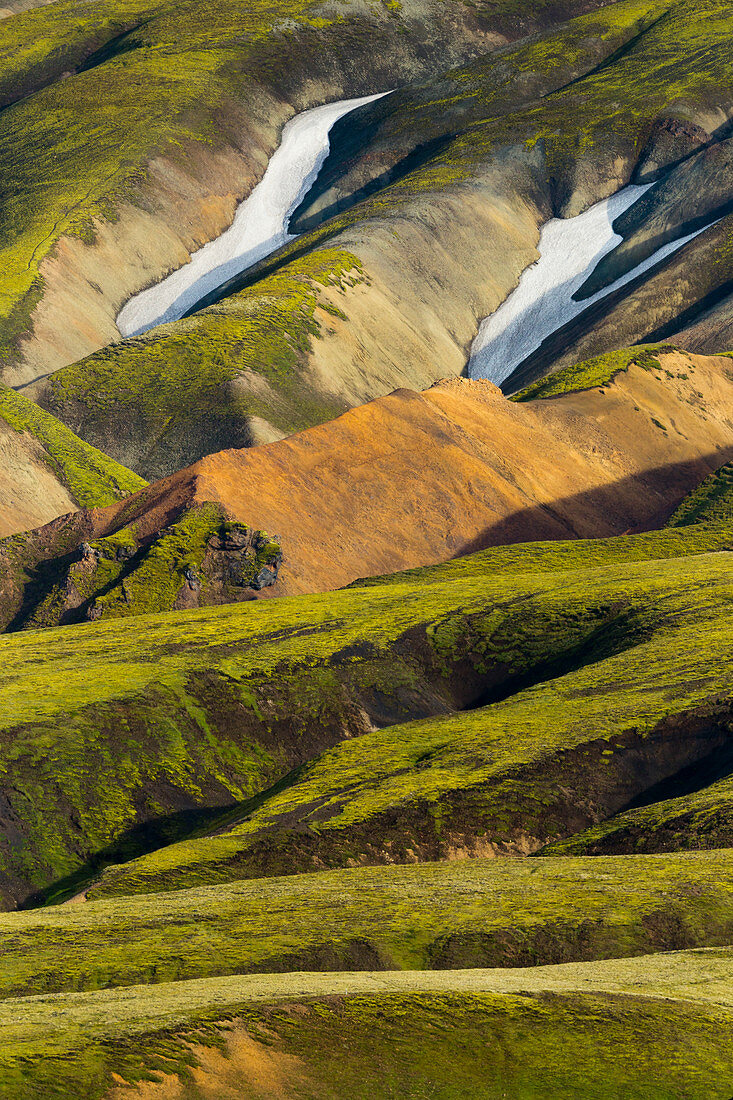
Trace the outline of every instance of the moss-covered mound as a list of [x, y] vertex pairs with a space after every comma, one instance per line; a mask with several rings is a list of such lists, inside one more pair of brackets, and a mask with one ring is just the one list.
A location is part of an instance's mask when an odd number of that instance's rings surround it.
[[519, 1100], [559, 1096], [580, 1100], [727, 1100], [733, 1078], [730, 950], [708, 950], [586, 965], [572, 965], [516, 971], [448, 971], [430, 974], [318, 974], [208, 979], [124, 990], [6, 1000], [0, 1007], [0, 1095], [5, 1100], [34, 1100], [44, 1096], [140, 1099], [162, 1089], [174, 1100], [218, 1100], [227, 1093], [248, 1100], [297, 1100], [388, 1100], [397, 1094], [411, 1100], [437, 1095], [447, 1100], [474, 1100], [478, 1087], [486, 1097], [510, 1096]]
[[135, 521], [125, 523], [123, 510], [111, 534], [84, 539], [89, 522], [87, 515], [27, 535], [0, 541], [0, 561], [4, 559], [7, 576], [0, 617], [6, 629], [36, 628], [248, 600], [277, 581], [283, 554], [277, 539], [229, 518], [220, 504], [206, 503], [182, 507], [164, 527], [151, 533]]
[[[101, 900], [0, 916], [0, 992], [4, 996], [101, 988], [229, 974], [324, 970], [411, 970], [530, 965], [636, 955], [656, 950], [728, 943], [733, 936], [733, 850], [715, 852], [636, 856], [553, 858], [530, 860], [473, 859], [415, 865], [344, 870]], [[161, 867], [159, 889], [175, 885]], [[94, 887], [86, 895], [93, 899], [102, 891]], [[131, 879], [125, 887], [132, 892], [137, 884]]]

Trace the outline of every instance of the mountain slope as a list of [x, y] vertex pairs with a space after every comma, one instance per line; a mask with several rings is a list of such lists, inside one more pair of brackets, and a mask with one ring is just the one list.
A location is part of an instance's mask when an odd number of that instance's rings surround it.
[[[729, 415], [733, 384], [730, 358], [683, 356], [668, 348], [633, 348], [572, 367], [510, 402], [489, 381], [445, 381], [420, 394], [404, 390], [350, 411], [336, 420], [265, 447], [221, 452], [150, 487], [122, 505], [84, 513], [32, 533], [6, 570], [2, 625], [35, 626], [335, 588], [365, 576], [433, 563], [485, 546], [531, 539], [602, 536], [647, 527], [665, 519], [686, 493], [733, 455], [733, 435]], [[232, 523], [248, 527], [232, 541]], [[168, 563], [162, 571], [153, 567], [152, 555]]]
[[387, 1100], [406, 1081], [413, 1097], [428, 1095], [437, 1086], [448, 1100], [472, 1100], [479, 1080], [491, 1096], [510, 1091], [519, 1100], [545, 1094], [584, 1100], [615, 1098], [725, 1100], [730, 1090], [731, 963], [728, 949], [651, 956], [634, 960], [505, 971], [450, 971], [428, 974], [308, 974], [216, 979], [110, 991], [5, 1001], [1, 1009], [2, 1051], [0, 1095], [13, 1100], [31, 1100], [52, 1090], [62, 1097], [76, 1096], [80, 1087], [94, 1100], [144, 1100], [164, 1088], [172, 1100], [220, 1100], [225, 1089], [250, 1100], [281, 1098]]
[[385, 90], [494, 47], [573, 12], [598, 6], [591, 0], [574, 0], [537, 6], [530, 16], [510, 0], [478, 7], [456, 0], [332, 4], [308, 0], [217, 0], [204, 8], [190, 0], [104, 0], [90, 9], [71, 0], [60, 1], [0, 23], [0, 101], [9, 106], [0, 119], [0, 181], [6, 194], [0, 289], [4, 380], [12, 384], [27, 382], [118, 338], [114, 316], [127, 297], [185, 261], [191, 250], [217, 235], [231, 219], [236, 202], [251, 190], [277, 144], [282, 126], [293, 113], [327, 100]]
[[[731, 108], [729, 58], [730, 14], [726, 5], [700, 0], [668, 4], [624, 0], [515, 47], [488, 55], [362, 108], [334, 132], [333, 149], [311, 204], [300, 213], [303, 236], [221, 292], [223, 301], [194, 316], [65, 368], [32, 391], [41, 402], [91, 439], [149, 476], [164, 474], [213, 450], [260, 442], [331, 417], [341, 410], [405, 384], [421, 389], [448, 373], [462, 373], [479, 320], [497, 309], [535, 258], [539, 227], [554, 215], [575, 215], [632, 181], [649, 180], [724, 143]], [[618, 320], [606, 322], [588, 350], [571, 352], [567, 333], [539, 367], [510, 385], [515, 389], [570, 358], [579, 359], [646, 338], [663, 324], [676, 330], [687, 313], [723, 290], [731, 282], [728, 215], [643, 278], [650, 291]], [[694, 220], [712, 218], [729, 202], [726, 172], [721, 173], [714, 208], [701, 204], [695, 172], [688, 171], [660, 204], [665, 232], [684, 232]], [[595, 312], [579, 321], [581, 337], [594, 333]]]
[[[713, 751], [724, 732], [727, 710], [727, 555], [714, 552], [731, 544], [728, 527], [709, 525], [596, 543], [534, 545], [492, 551], [428, 571], [323, 595], [229, 606], [5, 636], [0, 641], [3, 663], [0, 698], [7, 769], [2, 781], [8, 826], [2, 840], [4, 899], [9, 906], [64, 877], [176, 840], [230, 808], [252, 819], [234, 830], [236, 877], [271, 867], [309, 867], [315, 854], [338, 865], [350, 857], [382, 860], [384, 839], [394, 827], [395, 853], [411, 848], [431, 858], [452, 844], [472, 850], [477, 814], [495, 815], [496, 835], [475, 840], [521, 850], [572, 832], [618, 811], [634, 793]], [[587, 799], [552, 795], [547, 813], [536, 820], [536, 791], [560, 775], [568, 793], [581, 784]], [[312, 833], [306, 825], [312, 793], [334, 800], [332, 817]], [[237, 806], [290, 774], [288, 789], [250, 810]], [[527, 722], [527, 738], [519, 743], [509, 732], [513, 714]], [[573, 674], [514, 696], [521, 687], [572, 669]], [[508, 769], [524, 775], [514, 794], [503, 789]], [[668, 751], [663, 748], [669, 714], [680, 716]], [[452, 712], [509, 694], [508, 701], [457, 714]], [[624, 732], [639, 727], [655, 732], [645, 741]], [[588, 767], [572, 754], [588, 741]], [[391, 804], [409, 799], [391, 826]], [[211, 841], [215, 874], [221, 841]], [[445, 829], [428, 808], [436, 799]], [[647, 678], [670, 687], [649, 692]], [[710, 656], [705, 661], [698, 647], [704, 635]], [[607, 748], [613, 763], [597, 770]], [[315, 761], [302, 779], [295, 767]], [[331, 756], [317, 756], [348, 738]], [[563, 690], [576, 699], [569, 713]], [[536, 739], [539, 726], [555, 732]], [[637, 779], [628, 775], [627, 753]]]

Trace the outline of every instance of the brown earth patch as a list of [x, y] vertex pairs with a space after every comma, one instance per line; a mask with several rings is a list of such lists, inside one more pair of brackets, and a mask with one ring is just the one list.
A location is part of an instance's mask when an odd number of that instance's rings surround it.
[[128, 1086], [117, 1074], [113, 1075], [119, 1082], [106, 1094], [106, 1100], [186, 1100], [193, 1095], [199, 1100], [294, 1100], [302, 1086], [309, 1083], [301, 1060], [257, 1041], [236, 1021], [223, 1026], [219, 1036], [224, 1040], [224, 1049], [192, 1042], [187, 1045], [196, 1062], [190, 1069], [193, 1086], [184, 1082], [177, 1074], [161, 1074], [159, 1081], [146, 1081]]

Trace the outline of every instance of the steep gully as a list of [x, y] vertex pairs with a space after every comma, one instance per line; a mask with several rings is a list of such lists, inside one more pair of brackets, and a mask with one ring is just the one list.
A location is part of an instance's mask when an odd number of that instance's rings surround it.
[[[391, 93], [384, 93], [334, 102], [301, 113], [286, 123], [281, 142], [259, 184], [239, 207], [230, 229], [194, 253], [189, 263], [129, 300], [118, 315], [117, 326], [124, 337], [135, 336], [161, 324], [178, 320], [211, 301], [211, 294], [300, 235], [290, 232], [290, 219], [308, 193], [329, 155], [329, 133], [336, 122], [358, 108]], [[551, 336], [598, 302], [653, 269], [710, 226], [706, 225], [662, 246], [634, 268], [588, 297], [582, 297], [582, 289], [599, 262], [624, 239], [613, 230], [614, 222], [654, 185], [629, 185], [572, 219], [553, 218], [541, 230], [538, 261], [524, 271], [516, 288], [495, 312], [482, 320], [471, 350], [466, 372], [470, 378], [486, 378], [499, 385], [507, 383], [518, 368]]]

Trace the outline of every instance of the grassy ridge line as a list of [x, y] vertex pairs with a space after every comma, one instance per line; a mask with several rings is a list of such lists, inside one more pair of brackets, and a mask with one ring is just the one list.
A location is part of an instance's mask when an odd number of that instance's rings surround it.
[[415, 865], [351, 869], [60, 906], [0, 916], [0, 997], [156, 983], [235, 973], [299, 970], [366, 969], [443, 969], [447, 967], [511, 966], [642, 954], [655, 950], [728, 943], [733, 937], [733, 850], [653, 856], [550, 858], [532, 861], [475, 859]]
[[698, 488], [686, 498], [671, 517], [668, 524], [672, 527], [682, 527], [703, 522], [727, 522], [733, 519], [733, 463], [727, 463], [704, 480]]
[[46, 452], [49, 464], [58, 478], [81, 508], [101, 507], [111, 504], [147, 485], [145, 480], [77, 437], [70, 429], [24, 396], [4, 387], [0, 387], [0, 417], [17, 432], [27, 432], [40, 443]]
[[[284, 1097], [297, 1095], [303, 1100], [388, 1100], [396, 1082], [402, 1082], [402, 1095], [417, 1100], [437, 1084], [446, 1100], [469, 1100], [480, 1080], [488, 1096], [512, 1095], [517, 1100], [558, 1095], [580, 1100], [670, 1100], [725, 1100], [733, 1074], [731, 1052], [733, 971], [729, 949], [649, 956], [635, 960], [506, 971], [464, 971], [287, 975], [209, 979], [116, 991], [34, 997], [0, 1004], [0, 1095], [5, 1100], [35, 1100], [42, 1095], [97, 1100], [107, 1093], [113, 1072], [133, 1083], [163, 1073], [178, 1075], [193, 1100], [211, 1100], [226, 1080], [229, 1058], [236, 1073], [236, 1035], [267, 1044], [269, 1066], [280, 1071]], [[199, 1063], [208, 1066], [211, 1092], [199, 1076], [195, 1084], [189, 1071]], [[223, 1053], [227, 1061], [214, 1064], [206, 1051]], [[241, 1071], [235, 1096], [248, 1094]]]
[[[212, 660], [259, 675], [267, 674], [275, 663], [291, 664], [323, 658], [357, 638], [378, 645], [387, 644], [412, 626], [460, 607], [468, 612], [494, 601], [553, 590], [553, 574], [577, 572], [576, 585], [602, 597], [605, 584], [623, 583], [624, 577], [638, 577], [642, 589], [647, 577], [652, 590], [673, 586], [688, 566], [714, 575], [719, 565], [698, 560], [730, 546], [733, 535], [726, 524], [606, 539], [546, 543], [494, 549], [441, 565], [376, 579], [340, 591], [257, 603], [249, 607], [225, 606], [141, 617], [123, 625], [111, 622], [0, 637], [0, 729], [54, 719], [81, 706], [129, 698], [153, 684], [182, 686], [190, 669], [211, 667]], [[31, 668], [36, 679], [31, 691], [25, 678]], [[87, 672], [93, 664], [100, 673], [92, 679]], [[124, 630], [125, 645], [116, 644]]]
[[[351, 589], [327, 594], [17, 634], [0, 637], [0, 724], [4, 758], [1, 784], [23, 833], [23, 844], [4, 846], [4, 878], [24, 894], [71, 874], [143, 821], [161, 823], [105, 858], [117, 862], [190, 833], [192, 822], [180, 813], [196, 807], [220, 807], [247, 800], [346, 735], [364, 732], [364, 711], [378, 704], [381, 724], [452, 707], [453, 669], [474, 661], [478, 683], [501, 682], [593, 641], [596, 631], [632, 645], [650, 607], [652, 619], [693, 591], [697, 608], [678, 644], [695, 643], [696, 631], [707, 632], [711, 648], [724, 612], [725, 560], [714, 554], [620, 565], [630, 546], [620, 539], [615, 564], [558, 574], [494, 572], [495, 553], [477, 557], [473, 576], [447, 571], [448, 579]], [[366, 768], [378, 764], [377, 802], [387, 805], [396, 789], [388, 777], [391, 768], [436, 751], [448, 770], [417, 768], [413, 794], [463, 789], [472, 773], [481, 783], [510, 763], [523, 765], [587, 737], [583, 721], [596, 721], [584, 700], [585, 716], [573, 730], [558, 722], [555, 738], [522, 739], [513, 757], [500, 722], [511, 715], [507, 706], [485, 725], [483, 710], [451, 719], [412, 723], [358, 738]], [[633, 680], [621, 709], [614, 705], [596, 729], [608, 737], [643, 717], [645, 727], [667, 711], [663, 695], [647, 697], [641, 689], [642, 666], [625, 669], [607, 661], [598, 667]], [[711, 660], [689, 692], [683, 669], [671, 668], [680, 708], [700, 705], [713, 690], [726, 690], [727, 677]], [[667, 532], [667, 547], [701, 549], [696, 529]], [[408, 631], [429, 625], [426, 651], [399, 648]], [[309, 785], [331, 782], [316, 768], [291, 794], [295, 801]], [[547, 688], [547, 719], [568, 707]], [[369, 808], [356, 780], [353, 807], [357, 818]], [[340, 759], [352, 783], [348, 752]], [[539, 719], [536, 711], [526, 729], [533, 730]], [[709, 546], [710, 531], [704, 531], [701, 546]], [[539, 547], [538, 557], [557, 550]]]
[[665, 559], [725, 550], [733, 545], [733, 526], [723, 521], [700, 523], [683, 531], [659, 530], [636, 535], [626, 535], [608, 538], [514, 544], [484, 550], [435, 565], [424, 566], [394, 574], [364, 578], [352, 583], [348, 588], [384, 587], [392, 584], [417, 583], [430, 584], [437, 580], [457, 580], [474, 576], [478, 573], [509, 575], [528, 573], [564, 572], [579, 569], [594, 569], [624, 562]]
[[537, 399], [542, 399], [604, 386], [612, 382], [615, 377], [633, 365], [638, 365], [647, 370], [660, 369], [659, 354], [676, 350], [672, 345], [643, 345], [608, 352], [590, 359], [564, 368], [546, 378], [541, 379], [508, 398], [519, 403]]
[[[353, 252], [323, 248], [299, 259], [240, 294], [207, 311], [204, 322], [198, 315], [102, 350], [57, 372], [50, 381], [49, 408], [70, 420], [72, 408], [83, 408], [84, 418], [93, 417], [95, 428], [85, 434], [103, 438], [122, 410], [135, 410], [137, 430], [147, 430], [157, 449], [180, 431], [199, 432], [194, 421], [205, 424], [211, 445], [202, 454], [221, 446], [248, 446], [247, 417], [263, 417], [280, 432], [291, 433], [332, 418], [344, 411], [343, 401], [317, 392], [301, 372], [313, 339], [321, 338], [321, 325], [315, 316], [316, 308], [325, 306], [332, 314], [341, 312], [320, 297], [322, 287], [344, 288], [364, 281], [363, 267]], [[244, 372], [255, 370], [264, 383], [257, 393], [243, 393], [235, 399], [221, 390]], [[146, 467], [147, 457], [143, 456], [139, 465]]]

